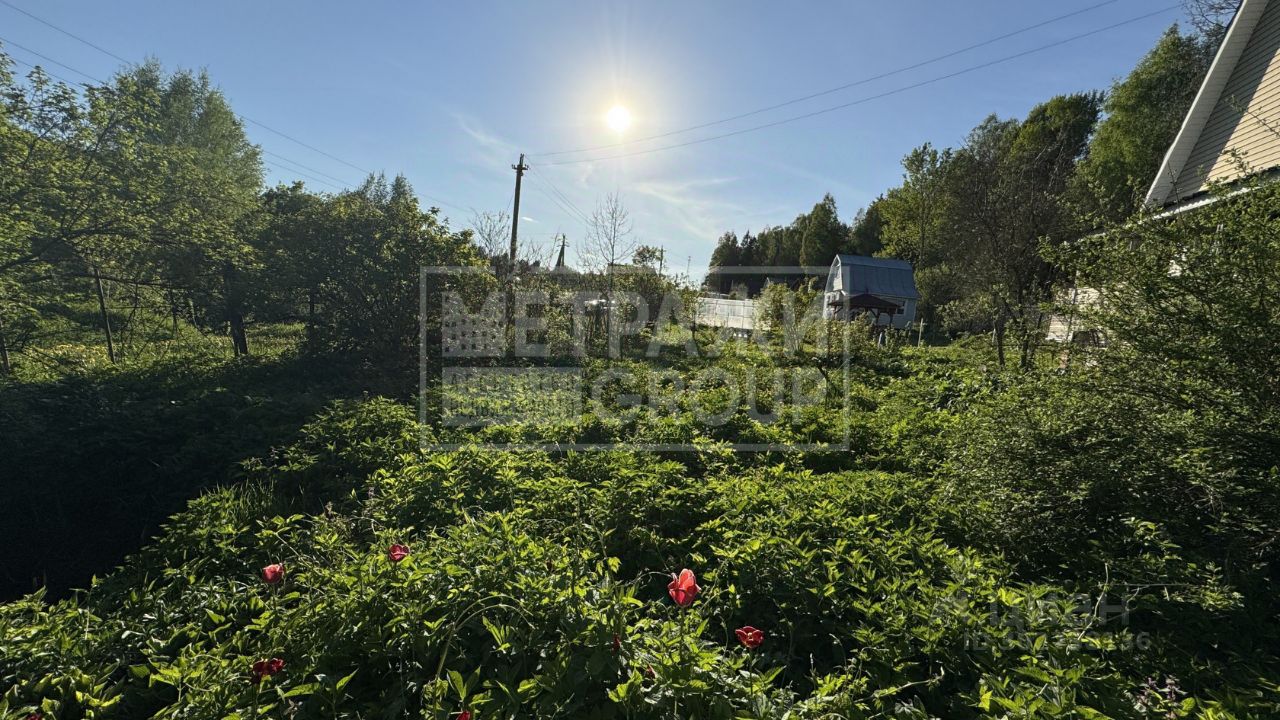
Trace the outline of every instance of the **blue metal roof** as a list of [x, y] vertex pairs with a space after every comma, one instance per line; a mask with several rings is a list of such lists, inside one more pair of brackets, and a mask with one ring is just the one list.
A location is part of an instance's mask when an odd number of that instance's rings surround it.
[[838, 254], [833, 262], [833, 267], [837, 265], [847, 269], [846, 277], [848, 282], [844, 289], [847, 294], [853, 295], [864, 293], [880, 296], [919, 299], [919, 294], [915, 285], [912, 265], [908, 261], [890, 258], [880, 258], [846, 254]]

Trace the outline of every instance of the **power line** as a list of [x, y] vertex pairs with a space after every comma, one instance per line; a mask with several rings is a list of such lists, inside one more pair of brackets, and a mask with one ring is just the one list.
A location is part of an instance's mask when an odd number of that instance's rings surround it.
[[78, 74], [100, 84], [106, 84], [103, 80], [65, 64], [31, 49], [0, 36], [0, 42], [7, 46], [12, 46], [37, 57]]
[[[576, 207], [569, 204], [550, 193], [540, 185], [533, 186], [562, 211], [571, 216], [575, 216], [584, 222], [589, 224], [585, 216]], [[541, 179], [546, 180], [545, 176], [538, 175]]]
[[[286, 156], [263, 149], [262, 153], [278, 158], [277, 163], [267, 163], [273, 168], [299, 174], [321, 183], [343, 190], [351, 184], [341, 179], [310, 167], [291, 159]], [[106, 81], [34, 50], [4, 38], [0, 36], [0, 41], [6, 45], [14, 47], [78, 74], [102, 85], [107, 85]], [[324, 176], [343, 184], [337, 186], [332, 182], [310, 175], [297, 169], [279, 165], [280, 161], [287, 162], [314, 173]], [[48, 73], [52, 76], [68, 84], [74, 84], [59, 76]], [[37, 66], [15, 59], [16, 61], [33, 68]], [[0, 4], [10, 4], [0, 0]]]
[[1121, 0], [1106, 0], [1099, 3], [1062, 15], [1045, 20], [938, 56], [841, 85], [731, 116], [649, 136], [626, 141], [583, 148], [531, 154], [532, 157], [547, 157], [616, 148], [673, 136], [738, 120], [880, 80], [945, 60], [1001, 41], [1024, 33], [1114, 4]]
[[549, 177], [537, 171], [537, 169], [531, 167], [531, 172], [537, 175], [539, 179], [545, 182], [560, 199], [564, 203], [559, 203], [562, 207], [567, 206], [567, 211], [581, 219], [585, 224], [590, 225], [590, 221], [587, 215], [561, 191]]
[[10, 3], [6, 0], [0, 0], [0, 3], [14, 10], [23, 14], [36, 21], [89, 46], [128, 65], [135, 65], [132, 62], [108, 50], [99, 46], [84, 38], [70, 32], [23, 9]]
[[[5, 0], [0, 0], [0, 4], [10, 8], [34, 20], [117, 60], [129, 67], [138, 67], [138, 64], [88, 40]], [[375, 173], [298, 139], [247, 116], [237, 113], [238, 117], [243, 121], [257, 126], [323, 156], [368, 175]], [[462, 211], [461, 207], [425, 193], [419, 193], [422, 197]], [[105, 85], [106, 83], [80, 71], [48, 58], [45, 59]], [[302, 167], [301, 163], [290, 161]]]
[[346, 190], [348, 186], [340, 185], [323, 179], [299, 170], [280, 164], [280, 161], [276, 161], [262, 160], [263, 164], [283, 174], [292, 174], [301, 176], [319, 183], [321, 183], [340, 190]]
[[67, 85], [73, 85], [77, 84], [49, 71], [41, 66], [21, 60], [21, 59], [10, 56], [13, 61], [30, 68], [41, 71], [53, 78]]
[[537, 190], [557, 207], [562, 211], [571, 216], [575, 215], [574, 211], [573, 211], [567, 207], [553, 195], [549, 193], [541, 186], [535, 186], [536, 191]]
[[262, 153], [265, 155], [269, 155], [292, 164], [302, 169], [341, 183], [345, 186], [351, 186], [349, 182], [340, 178], [326, 173], [293, 160], [287, 157], [263, 148]]
[[542, 163], [543, 166], [558, 166], [619, 159], [695, 145], [766, 129], [821, 115], [923, 87], [1044, 51], [1178, 9], [1178, 4], [1123, 21], [1014, 54], [883, 92], [836, 105], [762, 124], [693, 140], [608, 156]]

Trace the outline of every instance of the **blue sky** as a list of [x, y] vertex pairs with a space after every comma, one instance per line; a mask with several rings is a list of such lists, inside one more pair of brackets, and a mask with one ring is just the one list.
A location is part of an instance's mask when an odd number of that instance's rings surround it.
[[[846, 220], [900, 178], [900, 158], [917, 144], [956, 145], [989, 113], [1019, 117], [1036, 103], [1059, 93], [1105, 88], [1128, 72], [1171, 23], [1184, 19], [1180, 8], [1038, 53], [819, 116], [705, 143], [616, 159], [592, 160], [721, 134], [898, 89], [1170, 7], [1177, 0], [1117, 0], [1087, 12], [930, 65], [784, 108], [670, 138], [592, 153], [541, 157], [536, 154], [601, 145], [687, 128], [894, 70], [1101, 2], [1004, 0], [861, 2], [567, 2], [363, 2], [239, 1], [193, 3], [152, 0], [5, 0], [131, 61], [154, 55], [168, 67], [206, 68], [240, 113], [330, 154], [323, 155], [250, 123], [247, 132], [269, 152], [268, 181], [302, 179], [317, 191], [334, 189], [286, 168], [355, 185], [365, 169], [405, 174], [427, 203], [439, 205], [454, 224], [466, 224], [474, 210], [510, 209], [516, 154], [531, 153], [522, 204], [521, 238], [547, 244], [556, 231], [568, 234], [571, 256], [585, 229], [582, 218], [606, 192], [619, 192], [631, 213], [639, 241], [666, 247], [669, 265], [682, 272], [689, 256], [697, 278], [721, 232], [786, 223], [830, 191]], [[0, 36], [93, 76], [106, 77], [120, 61], [0, 4]], [[629, 107], [635, 122], [620, 136], [605, 125], [603, 115], [615, 102]], [[83, 77], [10, 45], [9, 53], [73, 81]]]

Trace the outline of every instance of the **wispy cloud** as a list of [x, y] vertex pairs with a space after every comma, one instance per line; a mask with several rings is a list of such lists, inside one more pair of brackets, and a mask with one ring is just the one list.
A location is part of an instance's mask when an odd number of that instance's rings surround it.
[[725, 198], [719, 190], [737, 181], [733, 176], [676, 180], [647, 180], [631, 184], [628, 188], [651, 201], [644, 204], [646, 211], [661, 223], [664, 218], [671, 227], [688, 236], [689, 245], [711, 245], [723, 232], [740, 226], [744, 219], [761, 215], [761, 208], [749, 208]]
[[493, 133], [482, 126], [477, 120], [461, 113], [454, 113], [455, 120], [462, 131], [475, 144], [475, 151], [467, 155], [473, 163], [488, 168], [505, 168], [504, 163], [509, 164], [519, 154], [515, 144]]

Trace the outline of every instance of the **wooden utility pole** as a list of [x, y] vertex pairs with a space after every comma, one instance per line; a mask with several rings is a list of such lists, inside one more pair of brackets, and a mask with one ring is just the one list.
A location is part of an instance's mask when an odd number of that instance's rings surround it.
[[520, 209], [521, 184], [524, 171], [530, 169], [524, 162], [524, 154], [520, 153], [518, 164], [511, 166], [516, 172], [514, 199], [511, 231], [510, 254], [511, 272], [513, 276], [516, 268], [518, 224], [520, 217]]
[[567, 237], [562, 232], [559, 236], [560, 241], [560, 246], [559, 251], [555, 265], [556, 270], [562, 269], [566, 266], [565, 257], [567, 242]]
[[104, 293], [99, 270], [97, 266], [93, 266], [93, 272], [96, 294], [99, 306], [100, 314], [106, 338], [109, 358], [113, 365], [116, 361], [116, 357], [110, 324], [108, 311], [106, 306]]
[[521, 186], [523, 174], [529, 168], [524, 162], [524, 154], [520, 153], [518, 164], [510, 166], [516, 173], [511, 231], [508, 274], [507, 281], [506, 323], [508, 327], [513, 326], [515, 314], [515, 282], [517, 267], [517, 249], [518, 225], [520, 217], [520, 206]]

